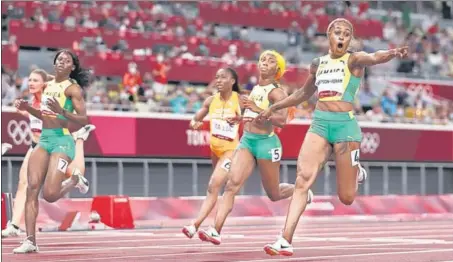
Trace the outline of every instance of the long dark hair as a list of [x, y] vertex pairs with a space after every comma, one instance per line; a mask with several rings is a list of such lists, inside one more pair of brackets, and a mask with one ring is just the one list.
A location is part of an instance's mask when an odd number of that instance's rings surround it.
[[77, 82], [82, 88], [88, 86], [88, 85], [90, 81], [90, 73], [89, 71], [82, 68], [81, 69], [80, 62], [78, 56], [69, 50], [65, 49], [62, 49], [57, 52], [54, 58], [54, 65], [55, 65], [57, 57], [62, 53], [66, 53], [70, 55], [72, 58], [75, 69], [70, 73], [69, 77], [77, 81]]
[[233, 69], [231, 67], [230, 67], [223, 68], [229, 72], [235, 81], [235, 82], [232, 87], [232, 90], [238, 93], [240, 93], [239, 81], [237, 72]]

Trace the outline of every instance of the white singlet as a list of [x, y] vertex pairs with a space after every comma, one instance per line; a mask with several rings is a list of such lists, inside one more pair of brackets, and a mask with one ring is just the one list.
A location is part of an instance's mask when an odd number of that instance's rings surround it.
[[42, 130], [42, 120], [41, 120], [34, 116], [30, 114], [29, 113], [30, 127], [31, 131], [34, 132], [41, 132]]
[[[29, 121], [30, 128], [32, 132], [39, 132], [39, 134], [42, 130], [42, 120], [36, 117], [31, 114], [29, 114]], [[31, 103], [33, 108], [40, 109], [40, 101], [35, 101], [34, 97], [33, 99], [32, 97]]]

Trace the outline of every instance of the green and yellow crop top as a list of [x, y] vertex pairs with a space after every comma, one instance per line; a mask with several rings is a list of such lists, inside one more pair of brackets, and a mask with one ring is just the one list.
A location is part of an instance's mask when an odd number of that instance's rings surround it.
[[361, 78], [353, 76], [350, 71], [348, 65], [348, 60], [351, 54], [347, 53], [339, 58], [333, 59], [328, 55], [320, 57], [320, 62], [316, 74], [316, 80], [315, 84], [318, 90], [318, 97], [319, 101], [343, 101], [352, 103], [359, 89]]
[[65, 90], [72, 85], [77, 83], [74, 79], [69, 79], [59, 83], [56, 83], [54, 80], [47, 82], [41, 98], [41, 111], [43, 115], [50, 117], [56, 117], [61, 119], [65, 119], [65, 116], [58, 115], [53, 112], [48, 108], [47, 103], [48, 100], [53, 97], [57, 100], [62, 108], [72, 113], [74, 110], [73, 104], [71, 98], [65, 96]]
[[[274, 89], [279, 87], [278, 86], [278, 85], [274, 83], [264, 86], [256, 85], [253, 89], [249, 96], [249, 99], [253, 101], [258, 107], [264, 110], [270, 108], [271, 104], [268, 97], [270, 92]], [[243, 117], [246, 118], [254, 118], [258, 116], [259, 114], [250, 110], [251, 109], [246, 109], [244, 112]]]

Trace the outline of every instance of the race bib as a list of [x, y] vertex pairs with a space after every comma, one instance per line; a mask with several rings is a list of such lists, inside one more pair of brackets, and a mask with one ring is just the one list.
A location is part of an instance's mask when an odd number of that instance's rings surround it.
[[228, 172], [230, 170], [231, 164], [231, 160], [227, 158], [222, 164], [221, 166], [224, 170]]
[[238, 129], [238, 125], [231, 126], [230, 124], [223, 120], [216, 119], [212, 119], [211, 122], [211, 131], [213, 136], [224, 140], [232, 141], [237, 137]]
[[259, 114], [260, 113], [257, 113], [249, 109], [247, 109], [244, 111], [243, 118], [255, 119]]

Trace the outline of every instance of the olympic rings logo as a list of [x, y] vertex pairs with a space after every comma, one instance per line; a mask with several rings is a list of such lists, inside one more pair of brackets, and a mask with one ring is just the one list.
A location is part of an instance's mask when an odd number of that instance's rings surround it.
[[376, 152], [380, 145], [380, 137], [378, 133], [372, 133], [364, 132], [360, 148], [363, 153], [368, 153], [372, 154]]
[[12, 120], [8, 122], [7, 130], [8, 134], [11, 138], [13, 142], [15, 145], [19, 145], [24, 144], [28, 146], [32, 144], [32, 142], [33, 136], [29, 125], [27, 121], [21, 120], [18, 123], [16, 120]]

